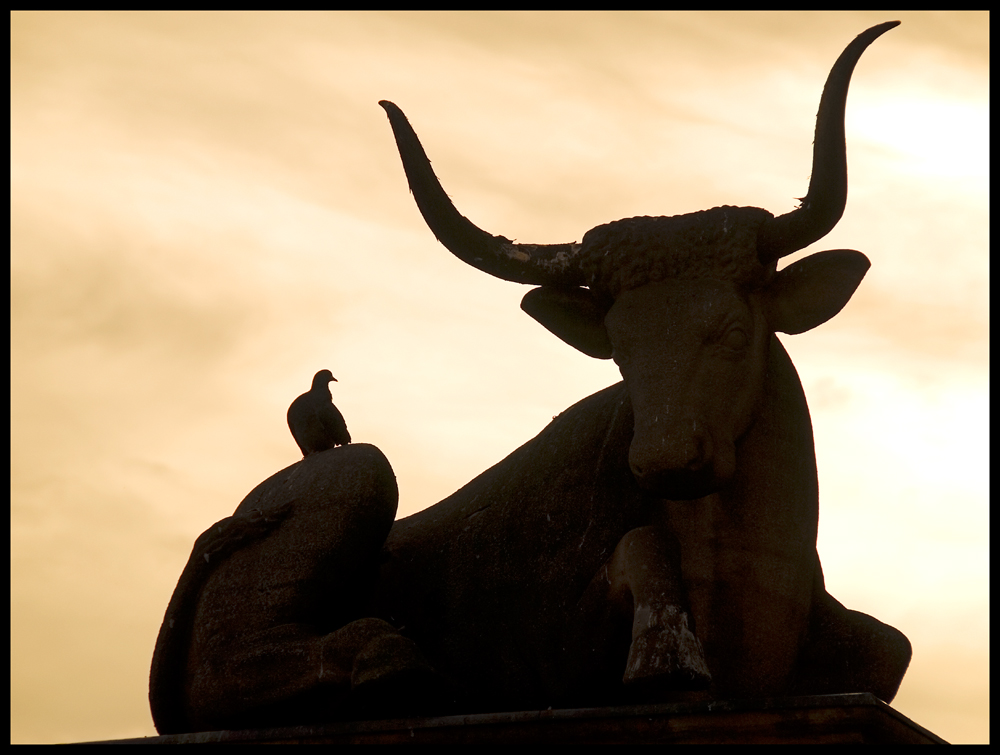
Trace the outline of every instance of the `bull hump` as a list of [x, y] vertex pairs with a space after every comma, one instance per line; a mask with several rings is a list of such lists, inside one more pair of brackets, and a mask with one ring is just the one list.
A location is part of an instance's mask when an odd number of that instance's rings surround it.
[[[395, 517], [398, 500], [398, 491], [391, 465], [379, 449], [368, 444], [354, 444], [331, 453], [312, 455], [276, 473], [256, 486], [241, 502], [233, 515], [217, 522], [198, 537], [168, 605], [155, 646], [150, 675], [149, 697], [154, 723], [161, 734], [190, 731], [185, 690], [189, 656], [195, 631], [195, 620], [204, 596], [212, 591], [211, 582], [234, 554], [282, 536], [287, 527], [295, 528], [297, 523], [318, 515], [326, 521], [328, 534], [346, 531], [341, 519], [346, 516], [367, 534], [368, 541], [381, 545]], [[352, 542], [362, 539], [352, 530]]]

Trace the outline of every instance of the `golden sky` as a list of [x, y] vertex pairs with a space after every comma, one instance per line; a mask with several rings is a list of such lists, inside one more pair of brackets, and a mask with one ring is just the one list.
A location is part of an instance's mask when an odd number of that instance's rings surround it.
[[674, 215], [731, 203], [787, 212], [807, 189], [815, 111], [826, 74], [843, 47], [861, 31], [885, 20], [903, 20], [861, 57], [848, 98], [849, 202], [839, 227], [808, 250], [855, 248], [867, 253], [873, 267], [846, 310], [818, 330], [782, 339], [796, 363], [812, 408], [820, 475], [820, 554], [831, 595], [904, 631], [915, 656], [893, 707], [950, 741], [988, 741], [988, 13], [982, 12], [696, 13], [508, 13], [13, 13], [11, 72], [11, 741], [75, 741], [154, 734], [146, 698], [149, 662], [163, 612], [197, 535], [231, 511], [256, 484], [301, 457], [284, 423], [287, 406], [322, 368], [332, 369], [334, 397], [355, 439], [380, 446], [397, 471], [403, 516], [437, 502], [537, 433], [560, 410], [619, 379], [613, 363], [588, 359], [556, 339], [518, 309], [525, 287], [491, 278], [456, 260], [434, 240], [411, 201], [380, 98], [405, 110], [460, 211], [486, 230], [530, 243], [576, 241], [594, 225], [634, 215]]

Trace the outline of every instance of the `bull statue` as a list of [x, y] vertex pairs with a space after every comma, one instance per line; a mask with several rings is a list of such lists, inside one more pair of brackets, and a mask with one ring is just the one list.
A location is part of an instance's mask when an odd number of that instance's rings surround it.
[[[416, 204], [436, 238], [462, 261], [502, 279], [536, 286], [523, 299], [521, 308], [560, 338], [591, 357], [615, 359], [624, 380], [566, 409], [533, 439], [437, 505], [393, 523], [396, 490], [388, 463], [375, 448], [355, 445], [314, 454], [262, 484], [208, 540], [200, 540], [181, 582], [199, 587], [175, 592], [154, 657], [151, 699], [159, 731], [313, 721], [340, 716], [354, 688], [375, 705], [397, 686], [394, 713], [442, 713], [670, 701], [752, 698], [868, 691], [891, 702], [909, 664], [911, 645], [898, 630], [845, 607], [827, 593], [817, 552], [818, 486], [811, 423], [800, 380], [775, 332], [798, 334], [826, 322], [845, 306], [870, 266], [866, 256], [851, 250], [820, 251], [778, 271], [777, 260], [825, 236], [843, 215], [847, 191], [844, 113], [850, 77], [863, 50], [898, 21], [873, 27], [853, 40], [834, 65], [820, 99], [810, 188], [800, 207], [778, 218], [760, 208], [724, 206], [683, 216], [630, 218], [595, 227], [578, 244], [522, 245], [481, 230], [459, 213], [443, 190], [412, 128], [398, 107], [383, 100]], [[222, 565], [208, 570], [209, 552], [230, 554]], [[277, 596], [266, 611], [253, 607], [264, 593]], [[336, 476], [337, 500], [321, 481]], [[292, 504], [278, 493], [295, 483]]]
[[753, 207], [720, 207], [683, 216], [630, 218], [595, 227], [577, 244], [525, 245], [482, 231], [458, 212], [440, 185], [412, 128], [395, 104], [384, 102], [415, 202], [437, 240], [466, 263], [498, 278], [537, 286], [523, 298], [522, 308], [556, 335], [589, 356], [615, 360], [625, 380], [570, 407], [527, 444], [438, 505], [395, 523], [389, 536], [374, 612], [406, 630], [437, 668], [490, 705], [538, 706], [608, 702], [635, 697], [629, 688], [732, 698], [865, 691], [891, 701], [909, 662], [910, 646], [904, 635], [866, 615], [847, 610], [827, 594], [817, 553], [818, 493], [812, 431], [801, 383], [775, 332], [798, 334], [828, 321], [845, 306], [870, 266], [864, 254], [849, 250], [821, 251], [778, 271], [776, 261], [827, 235], [844, 213], [847, 191], [844, 113], [850, 76], [862, 52], [897, 21], [871, 28], [851, 42], [832, 68], [819, 107], [810, 187], [799, 208], [779, 217]]

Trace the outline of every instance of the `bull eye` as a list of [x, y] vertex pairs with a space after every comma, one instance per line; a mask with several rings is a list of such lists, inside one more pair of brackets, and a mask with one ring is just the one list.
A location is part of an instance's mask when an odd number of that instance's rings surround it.
[[722, 347], [733, 353], [740, 353], [744, 351], [749, 344], [749, 338], [744, 328], [740, 325], [734, 324], [727, 328], [723, 333], [718, 343]]

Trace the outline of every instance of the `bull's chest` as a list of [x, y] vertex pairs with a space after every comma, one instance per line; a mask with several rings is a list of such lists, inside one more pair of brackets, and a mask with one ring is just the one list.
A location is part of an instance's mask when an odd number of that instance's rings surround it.
[[680, 551], [683, 588], [695, 622], [695, 631], [704, 648], [717, 692], [734, 695], [779, 693], [787, 682], [806, 631], [816, 568], [815, 545], [768, 520], [767, 515], [753, 516], [744, 508], [718, 494], [694, 501], [664, 501], [658, 508], [657, 523], [674, 537]]

